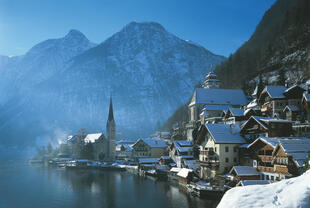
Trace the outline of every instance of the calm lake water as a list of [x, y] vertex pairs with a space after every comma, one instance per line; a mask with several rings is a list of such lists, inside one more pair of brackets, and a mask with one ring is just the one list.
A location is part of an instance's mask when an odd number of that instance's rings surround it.
[[131, 207], [142, 208], [178, 208], [199, 207], [208, 208], [216, 207], [218, 202], [205, 200], [190, 196], [182, 191], [176, 186], [172, 186], [167, 183], [139, 177], [127, 172], [108, 172], [88, 170], [70, 171], [64, 169], [44, 167], [38, 165], [33, 166], [25, 162], [2, 162], [0, 165], [0, 208], [56, 208], [60, 207], [65, 208], [77, 208], [81, 207], [90, 208], [127, 208]]

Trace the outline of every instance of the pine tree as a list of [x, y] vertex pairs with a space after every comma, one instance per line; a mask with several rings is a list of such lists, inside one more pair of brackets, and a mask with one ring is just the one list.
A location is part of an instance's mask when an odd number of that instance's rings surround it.
[[286, 78], [285, 71], [282, 69], [280, 69], [279, 74], [277, 80], [277, 85], [279, 85], [284, 86], [286, 82]]

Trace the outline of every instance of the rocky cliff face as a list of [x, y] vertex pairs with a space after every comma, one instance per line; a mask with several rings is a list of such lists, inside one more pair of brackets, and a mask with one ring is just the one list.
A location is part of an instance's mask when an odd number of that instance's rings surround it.
[[[97, 46], [91, 43], [80, 33], [76, 31], [70, 31], [66, 37], [56, 40], [49, 40], [39, 44], [30, 50], [17, 64], [24, 65], [25, 59], [27, 64], [24, 70], [18, 70], [17, 76], [6, 73], [10, 80], [18, 81], [17, 87], [19, 94], [6, 100], [5, 105], [9, 102], [13, 102], [15, 107], [9, 115], [17, 115], [16, 110], [23, 115], [11, 123], [20, 122], [22, 127], [19, 132], [27, 131], [31, 137], [39, 136], [43, 133], [42, 129], [47, 132], [57, 128], [70, 132], [85, 127], [91, 131], [103, 131], [107, 117], [109, 96], [112, 92], [117, 130], [125, 137], [133, 137], [146, 136], [152, 132], [157, 122], [166, 120], [176, 109], [187, 101], [191, 94], [194, 86], [199, 82], [210, 69], [210, 65], [215, 66], [226, 58], [214, 54], [199, 45], [181, 39], [166, 31], [160, 24], [151, 22], [145, 23], [131, 22], [120, 31]], [[32, 128], [37, 129], [32, 133]], [[39, 127], [33, 127], [37, 123]]]

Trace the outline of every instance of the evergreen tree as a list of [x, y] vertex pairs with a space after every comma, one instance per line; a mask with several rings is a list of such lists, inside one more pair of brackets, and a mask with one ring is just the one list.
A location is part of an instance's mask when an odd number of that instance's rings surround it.
[[279, 74], [277, 80], [277, 85], [285, 86], [286, 81], [286, 77], [285, 72], [283, 69], [280, 69]]

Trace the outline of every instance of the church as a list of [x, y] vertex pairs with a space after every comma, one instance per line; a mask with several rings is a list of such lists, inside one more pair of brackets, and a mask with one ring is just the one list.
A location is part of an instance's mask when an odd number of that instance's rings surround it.
[[115, 159], [115, 153], [116, 149], [115, 145], [116, 141], [116, 126], [114, 118], [112, 98], [112, 94], [110, 97], [110, 103], [108, 117], [106, 125], [106, 137], [103, 133], [99, 133], [81, 134], [68, 136], [67, 143], [71, 150], [73, 158], [78, 158], [85, 159], [81, 153], [83, 146], [91, 142], [93, 149], [92, 158], [95, 160], [100, 160], [111, 161]]
[[248, 102], [242, 90], [238, 89], [226, 89], [220, 88], [221, 81], [217, 79], [216, 73], [210, 71], [205, 78], [205, 81], [201, 88], [197, 88], [195, 89], [191, 100], [188, 106], [189, 114], [189, 121], [186, 125], [187, 133], [187, 139], [191, 141], [193, 140], [193, 130], [199, 126], [202, 122], [200, 121], [210, 118], [215, 118], [221, 116], [221, 112], [228, 110], [228, 108], [240, 108], [246, 105]]

